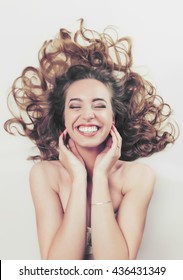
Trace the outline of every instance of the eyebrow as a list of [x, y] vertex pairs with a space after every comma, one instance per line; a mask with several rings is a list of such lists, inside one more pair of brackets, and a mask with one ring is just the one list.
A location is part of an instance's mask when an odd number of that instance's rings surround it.
[[[95, 98], [91, 100], [93, 101], [91, 102], [100, 101], [105, 101], [103, 102], [107, 103], [105, 99], [101, 98]], [[82, 102], [84, 101], [80, 98], [71, 98], [69, 101], [69, 103], [73, 101], [78, 101]]]

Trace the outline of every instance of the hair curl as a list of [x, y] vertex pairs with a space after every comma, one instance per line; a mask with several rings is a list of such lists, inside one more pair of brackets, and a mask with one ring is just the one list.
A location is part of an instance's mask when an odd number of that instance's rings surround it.
[[[40, 151], [40, 155], [30, 157], [31, 159], [54, 160], [58, 160], [58, 140], [60, 132], [64, 130], [64, 114], [65, 96], [68, 88], [74, 81], [84, 79], [93, 78], [98, 80], [105, 84], [112, 92], [112, 97], [111, 101], [115, 119], [116, 126], [123, 140], [121, 155], [122, 160], [132, 161], [140, 157], [145, 157], [164, 149], [166, 145], [175, 141], [175, 126], [169, 122], [171, 129], [169, 131], [162, 128], [167, 119], [172, 113], [171, 109], [156, 92], [152, 84], [137, 73], [132, 71], [131, 39], [126, 37], [113, 39], [106, 30], [101, 34], [95, 31], [91, 30], [85, 28], [81, 18], [79, 30], [75, 32], [73, 36], [67, 29], [60, 29], [60, 33], [54, 40], [46, 41], [39, 52], [39, 67], [26, 67], [20, 76], [14, 82], [8, 99], [9, 109], [14, 117], [6, 121], [4, 125], [5, 130], [14, 135], [13, 128], [15, 126], [19, 134], [29, 137], [36, 145]], [[12, 96], [15, 104], [9, 104]], [[18, 115], [16, 114], [14, 105], [18, 107]]]

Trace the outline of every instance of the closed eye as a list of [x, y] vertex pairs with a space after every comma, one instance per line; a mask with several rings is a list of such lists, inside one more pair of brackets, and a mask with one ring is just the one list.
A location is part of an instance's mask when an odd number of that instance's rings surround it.
[[81, 107], [81, 105], [77, 104], [70, 104], [69, 107], [69, 109], [80, 109]]
[[93, 108], [106, 108], [106, 105], [104, 104], [98, 104], [93, 106], [95, 107]]

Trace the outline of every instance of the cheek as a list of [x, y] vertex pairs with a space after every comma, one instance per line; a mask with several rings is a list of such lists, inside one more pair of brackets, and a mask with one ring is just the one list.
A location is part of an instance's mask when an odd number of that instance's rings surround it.
[[73, 121], [73, 117], [71, 112], [68, 112], [68, 110], [65, 110], [64, 115], [65, 124], [66, 128], [68, 125], [68, 127], [71, 126], [71, 125]]
[[106, 123], [110, 125], [110, 123], [111, 125], [114, 120], [114, 115], [112, 111], [108, 111], [104, 113], [106, 114], [103, 115], [103, 119], [105, 122]]
[[72, 128], [72, 124], [68, 119], [66, 120], [65, 121], [65, 127], [69, 133], [70, 131], [71, 133]]

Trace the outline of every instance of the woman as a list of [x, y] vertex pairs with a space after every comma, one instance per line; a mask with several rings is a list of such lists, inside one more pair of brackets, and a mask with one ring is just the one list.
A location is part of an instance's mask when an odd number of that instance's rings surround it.
[[14, 98], [21, 112], [20, 116], [6, 122], [5, 129], [11, 133], [11, 125], [15, 123], [20, 124], [22, 128], [19, 132], [33, 140], [39, 149], [40, 155], [31, 158], [42, 160], [33, 166], [30, 175], [30, 186], [35, 207], [38, 233], [41, 255], [42, 259], [135, 259], [142, 239], [148, 206], [152, 196], [155, 179], [154, 173], [149, 166], [133, 160], [150, 155], [163, 149], [175, 140], [173, 130], [169, 131], [161, 130], [161, 125], [171, 113], [170, 107], [157, 95], [153, 86], [132, 70], [131, 42], [127, 37], [114, 40], [106, 33], [101, 34], [85, 29], [81, 20], [80, 28], [72, 38], [70, 32], [64, 29], [60, 29], [60, 37], [45, 43], [39, 54], [40, 68], [27, 67], [19, 78], [14, 82], [11, 94]]

